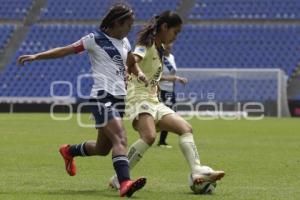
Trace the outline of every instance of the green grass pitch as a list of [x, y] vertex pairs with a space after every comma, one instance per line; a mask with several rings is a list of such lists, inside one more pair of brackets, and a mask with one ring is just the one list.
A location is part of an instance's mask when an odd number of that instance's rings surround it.
[[[189, 121], [194, 129], [194, 136], [201, 158], [202, 164], [208, 165], [215, 169], [223, 169], [227, 173], [223, 180], [219, 183], [213, 195], [193, 195], [188, 186], [188, 180], [189, 168], [178, 146], [178, 137], [170, 133], [168, 141], [174, 148], [166, 149], [153, 146], [146, 154], [131, 174], [133, 178], [142, 175], [148, 178], [147, 186], [133, 196], [133, 199], [144, 199], [183, 200], [187, 199], [226, 200], [253, 200], [280, 199], [285, 200], [300, 199], [300, 127], [299, 119], [282, 119], [268, 118], [258, 121], [237, 120], [233, 121], [216, 120], [210, 121], [193, 119]], [[102, 157], [76, 158], [77, 176], [70, 177], [65, 173], [63, 161], [58, 152], [58, 147], [64, 143], [77, 143], [87, 140], [96, 138], [96, 131], [92, 128], [82, 128], [78, 126], [75, 117], [67, 121], [53, 121], [49, 114], [0, 114], [0, 199], [6, 200], [19, 199], [37, 200], [94, 199], [118, 199], [118, 193], [108, 188], [107, 183], [109, 178], [113, 173], [113, 169], [110, 156]], [[125, 122], [130, 145], [137, 138], [137, 134], [132, 129], [129, 122]], [[88, 115], [83, 115], [84, 120], [88, 121]]]

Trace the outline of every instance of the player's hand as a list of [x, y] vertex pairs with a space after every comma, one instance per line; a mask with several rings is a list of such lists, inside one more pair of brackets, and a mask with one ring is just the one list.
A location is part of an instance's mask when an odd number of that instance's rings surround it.
[[138, 74], [138, 77], [137, 77], [139, 81], [143, 81], [141, 82], [145, 83], [145, 87], [147, 87], [149, 84], [149, 82], [147, 78], [144, 73], [140, 71]]
[[36, 60], [36, 55], [23, 55], [18, 58], [18, 63], [22, 66], [23, 66], [25, 62], [30, 62]]
[[176, 80], [182, 84], [184, 85], [188, 82], [187, 78], [181, 77], [176, 77]]
[[126, 73], [125, 80], [125, 87], [127, 90], [127, 87], [132, 78], [130, 74]]

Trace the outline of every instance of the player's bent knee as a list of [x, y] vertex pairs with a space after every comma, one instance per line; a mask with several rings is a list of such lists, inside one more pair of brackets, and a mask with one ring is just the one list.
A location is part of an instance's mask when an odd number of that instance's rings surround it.
[[155, 135], [147, 135], [142, 138], [147, 144], [151, 146], [155, 141], [155, 137], [156, 139]]
[[127, 148], [127, 140], [124, 136], [124, 138], [121, 138], [120, 142], [121, 146], [124, 146], [122, 147]]
[[193, 130], [191, 125], [187, 123], [187, 124], [183, 127], [182, 134], [189, 133], [193, 133]]
[[187, 130], [188, 133], [193, 133], [193, 130], [191, 126], [189, 126]]

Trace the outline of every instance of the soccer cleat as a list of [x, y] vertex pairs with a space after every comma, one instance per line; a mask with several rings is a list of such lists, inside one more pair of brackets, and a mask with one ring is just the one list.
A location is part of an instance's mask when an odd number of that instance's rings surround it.
[[110, 178], [109, 183], [109, 187], [113, 189], [118, 190], [120, 189], [120, 185], [116, 174]]
[[212, 169], [211, 168], [206, 166], [202, 166], [199, 172], [191, 174], [194, 181], [194, 184], [201, 184], [205, 182], [210, 182], [212, 183], [222, 179], [225, 175], [225, 172], [223, 171], [216, 171]]
[[125, 181], [121, 183], [120, 188], [120, 196], [123, 197], [125, 196], [130, 197], [134, 194], [133, 193], [143, 188], [146, 183], [146, 179], [145, 177], [141, 177], [134, 181], [130, 180]]
[[69, 149], [70, 145], [66, 144], [62, 145], [59, 149], [59, 151], [63, 158], [65, 163], [65, 168], [67, 172], [70, 176], [75, 176], [76, 174], [76, 167], [74, 158], [71, 154], [70, 156]]

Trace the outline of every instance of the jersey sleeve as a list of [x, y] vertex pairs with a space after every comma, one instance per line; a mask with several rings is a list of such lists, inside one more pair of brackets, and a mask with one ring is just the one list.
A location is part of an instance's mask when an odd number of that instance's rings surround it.
[[135, 48], [134, 52], [132, 53], [139, 56], [143, 58], [145, 57], [147, 50], [147, 48], [145, 46], [137, 45]]
[[79, 53], [85, 50], [89, 50], [91, 49], [94, 42], [94, 36], [91, 32], [91, 34], [85, 36], [81, 38], [81, 39], [71, 45], [75, 48], [74, 49], [75, 53]]
[[128, 52], [131, 52], [132, 48], [131, 49], [131, 45], [128, 39], [126, 38], [124, 38], [124, 45]]
[[177, 69], [177, 67], [174, 55], [170, 54], [171, 59], [175, 69]]

